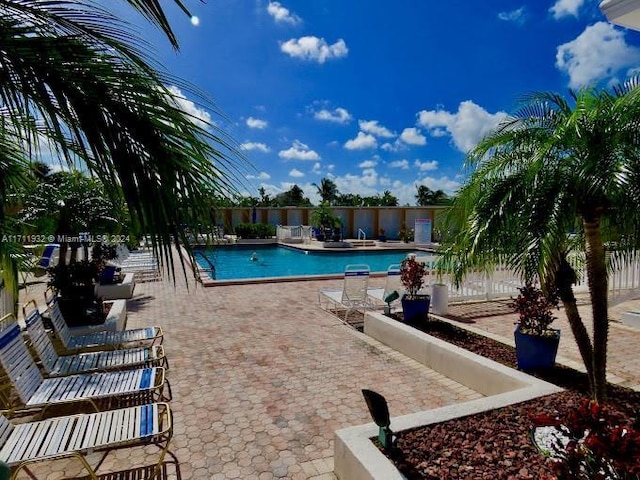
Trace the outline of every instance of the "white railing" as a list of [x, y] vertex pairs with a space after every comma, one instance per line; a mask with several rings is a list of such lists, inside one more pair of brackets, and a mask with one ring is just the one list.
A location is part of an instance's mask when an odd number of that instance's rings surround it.
[[278, 225], [276, 231], [276, 237], [278, 241], [286, 242], [297, 241], [302, 241], [307, 242], [311, 240], [312, 234], [312, 228], [309, 226], [288, 226]]
[[[449, 301], [456, 302], [472, 300], [490, 300], [498, 298], [506, 298], [518, 296], [518, 288], [523, 285], [523, 280], [513, 272], [501, 266], [496, 267], [493, 272], [470, 272], [457, 289], [449, 274], [438, 275], [431, 260], [436, 257], [426, 256], [418, 256], [418, 260], [427, 262], [427, 285], [436, 283], [448, 285], [448, 295]], [[640, 290], [640, 256], [635, 256], [624, 261], [617, 259], [612, 260], [612, 268], [609, 274], [608, 285], [609, 297], [613, 299], [631, 291]], [[575, 293], [583, 293], [588, 291], [588, 283], [584, 269], [579, 276], [578, 280], [574, 287]]]
[[360, 240], [366, 241], [366, 233], [363, 229], [359, 228], [358, 227], [357, 239]]

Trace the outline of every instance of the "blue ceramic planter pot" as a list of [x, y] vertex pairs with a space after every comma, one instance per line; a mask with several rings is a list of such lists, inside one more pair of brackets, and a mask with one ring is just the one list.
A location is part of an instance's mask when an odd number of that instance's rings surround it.
[[430, 295], [417, 295], [417, 298], [411, 299], [407, 298], [407, 295], [403, 295], [401, 301], [405, 323], [415, 323], [423, 321], [426, 321], [430, 304]]
[[514, 335], [516, 347], [517, 368], [521, 370], [533, 370], [547, 368], [551, 368], [555, 365], [555, 361], [558, 349], [560, 337], [560, 330], [554, 330], [557, 334], [553, 336], [540, 336], [525, 334], [521, 332], [518, 325], [514, 331]]

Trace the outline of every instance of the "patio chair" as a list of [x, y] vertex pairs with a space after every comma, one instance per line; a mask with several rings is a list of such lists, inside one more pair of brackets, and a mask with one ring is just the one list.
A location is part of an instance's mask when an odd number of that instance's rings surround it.
[[47, 244], [42, 254], [37, 262], [32, 268], [33, 272], [36, 277], [43, 276], [46, 272], [48, 268], [53, 267], [56, 259], [55, 258], [56, 251], [59, 251], [60, 245], [58, 244]]
[[143, 367], [162, 366], [168, 370], [168, 364], [162, 345], [158, 345], [128, 349], [99, 351], [59, 356], [45, 328], [41, 313], [33, 299], [22, 307], [30, 342], [42, 364], [47, 377], [61, 376], [98, 371], [118, 370]]
[[342, 289], [323, 289], [319, 290], [319, 302], [320, 308], [335, 314], [348, 324], [349, 315], [353, 312], [362, 310], [363, 314], [367, 309], [371, 309], [375, 306], [371, 302], [367, 293], [370, 270], [369, 266], [365, 264], [354, 264], [345, 266], [343, 285]]
[[[386, 275], [384, 287], [370, 287], [367, 289], [367, 293], [372, 303], [377, 306], [391, 307], [391, 303], [401, 297], [404, 292], [404, 288], [401, 282], [401, 264], [393, 264], [388, 267]], [[397, 295], [393, 295], [393, 292], [397, 292]]]
[[98, 330], [84, 335], [73, 335], [63, 317], [55, 295], [48, 292], [45, 292], [45, 299], [56, 336], [60, 339], [62, 345], [67, 351], [74, 352], [84, 349], [121, 349], [127, 346], [151, 346], [157, 343], [161, 344], [163, 340], [163, 332], [160, 326], [155, 326], [117, 331]]
[[[153, 401], [168, 399], [171, 395], [170, 388], [165, 380], [165, 370], [161, 367], [153, 367], [115, 372], [82, 374], [63, 377], [43, 378], [23, 339], [21, 330], [13, 314], [9, 313], [0, 319], [0, 363], [9, 381], [13, 386], [19, 398], [15, 399], [7, 384], [3, 383], [0, 399], [8, 411], [23, 410], [42, 410], [42, 414], [49, 406], [77, 402], [90, 403], [97, 412], [99, 409], [96, 400], [113, 400], [117, 397], [124, 401], [133, 401], [144, 398], [153, 398]], [[169, 395], [163, 394], [166, 383]]]
[[[160, 458], [154, 467], [154, 476], [162, 464], [173, 434], [173, 426], [172, 413], [167, 403], [154, 403], [102, 412], [61, 416], [43, 420], [17, 424], [11, 423], [4, 415], [0, 416], [0, 461], [4, 462], [12, 469], [12, 478], [16, 478], [21, 470], [32, 478], [36, 478], [29, 468], [37, 462], [77, 458], [93, 480], [98, 478], [98, 470], [109, 453], [117, 449], [148, 446], [153, 444], [160, 449]], [[92, 467], [87, 456], [94, 452], [102, 452], [101, 459]]]

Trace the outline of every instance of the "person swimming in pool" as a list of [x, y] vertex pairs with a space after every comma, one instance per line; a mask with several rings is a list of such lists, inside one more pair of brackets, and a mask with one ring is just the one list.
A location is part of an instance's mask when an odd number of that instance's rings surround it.
[[257, 261], [259, 260], [258, 256], [256, 252], [253, 252], [250, 259], [252, 261]]

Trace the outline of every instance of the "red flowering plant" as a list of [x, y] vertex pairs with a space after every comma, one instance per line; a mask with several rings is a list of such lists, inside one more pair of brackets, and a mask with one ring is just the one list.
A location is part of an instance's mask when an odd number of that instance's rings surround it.
[[[640, 431], [629, 425], [623, 425], [623, 417], [592, 400], [585, 399], [578, 407], [573, 409], [562, 419], [544, 414], [533, 417], [532, 421], [534, 425], [533, 434], [534, 441], [541, 451], [555, 460], [554, 467], [558, 479], [603, 480], [640, 480]], [[546, 429], [547, 434], [539, 434], [541, 429]]]
[[524, 286], [519, 288], [520, 294], [510, 304], [519, 316], [518, 322], [521, 332], [527, 334], [540, 336], [551, 335], [556, 335], [556, 331], [550, 327], [551, 323], [557, 318], [552, 314], [553, 309], [558, 309], [559, 299], [556, 290], [546, 294], [539, 288], [528, 282]]
[[405, 288], [407, 294], [407, 298], [412, 299], [416, 298], [419, 291], [425, 283], [426, 266], [424, 262], [420, 262], [416, 260], [415, 255], [410, 255], [401, 262], [401, 282]]

